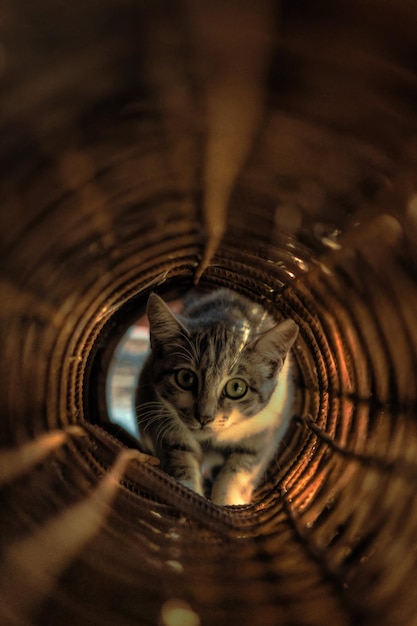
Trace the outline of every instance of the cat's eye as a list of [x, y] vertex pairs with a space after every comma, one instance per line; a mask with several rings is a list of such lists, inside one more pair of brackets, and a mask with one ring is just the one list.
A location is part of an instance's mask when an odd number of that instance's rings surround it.
[[192, 371], [183, 367], [175, 372], [175, 381], [179, 387], [185, 390], [189, 390], [195, 387], [197, 379], [196, 374]]
[[227, 396], [232, 399], [239, 399], [243, 397], [246, 393], [248, 389], [248, 385], [240, 378], [233, 378], [228, 381], [225, 386], [224, 391]]

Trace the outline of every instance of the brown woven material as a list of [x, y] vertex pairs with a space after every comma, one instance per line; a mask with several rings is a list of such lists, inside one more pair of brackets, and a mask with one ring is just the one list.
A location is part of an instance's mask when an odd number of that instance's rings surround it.
[[[410, 626], [417, 623], [416, 574], [417, 482], [417, 191], [415, 38], [417, 9], [412, 2], [300, 1], [283, 2], [90, 0], [61, 3], [54, 0], [3, 0], [0, 46], [1, 342], [0, 365], [0, 542], [0, 621], [2, 625], [199, 626], [345, 626]], [[228, 286], [263, 303], [273, 314], [294, 317], [302, 330], [296, 347], [297, 389], [292, 426], [251, 507], [216, 507], [166, 476], [107, 422], [104, 387], [109, 356], [128, 325], [142, 313], [150, 290], [177, 298], [199, 280], [204, 287]]]

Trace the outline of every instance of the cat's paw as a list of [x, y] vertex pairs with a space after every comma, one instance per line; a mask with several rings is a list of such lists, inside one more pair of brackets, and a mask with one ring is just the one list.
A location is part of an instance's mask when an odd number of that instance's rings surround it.
[[191, 478], [189, 479], [181, 479], [179, 482], [184, 486], [198, 494], [202, 496], [204, 496], [204, 491], [203, 486], [201, 480]]
[[246, 505], [251, 503], [253, 492], [253, 486], [238, 480], [237, 480], [226, 484], [225, 484], [220, 481], [214, 484], [211, 497], [213, 503], [222, 506], [227, 506]]

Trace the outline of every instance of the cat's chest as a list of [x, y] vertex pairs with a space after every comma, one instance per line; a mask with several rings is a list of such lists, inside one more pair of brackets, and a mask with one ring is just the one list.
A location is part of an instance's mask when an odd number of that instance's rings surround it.
[[201, 463], [201, 473], [203, 478], [208, 479], [213, 479], [213, 474], [217, 468], [219, 468], [224, 464], [225, 458], [224, 454], [219, 451], [209, 448], [203, 452], [203, 455]]

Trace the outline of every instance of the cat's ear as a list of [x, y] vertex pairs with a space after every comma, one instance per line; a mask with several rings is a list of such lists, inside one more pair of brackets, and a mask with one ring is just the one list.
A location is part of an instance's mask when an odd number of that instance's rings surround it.
[[157, 346], [163, 347], [164, 343], [176, 337], [180, 334], [187, 333], [186, 329], [178, 319], [172, 312], [164, 301], [156, 293], [151, 293], [148, 299], [146, 312], [149, 321], [150, 331], [150, 337], [151, 347], [154, 348]]
[[275, 326], [263, 333], [255, 341], [257, 349], [267, 358], [271, 360], [277, 359], [277, 361], [285, 357], [288, 352], [297, 338], [299, 329], [297, 324], [291, 319], [288, 319], [283, 322]]

